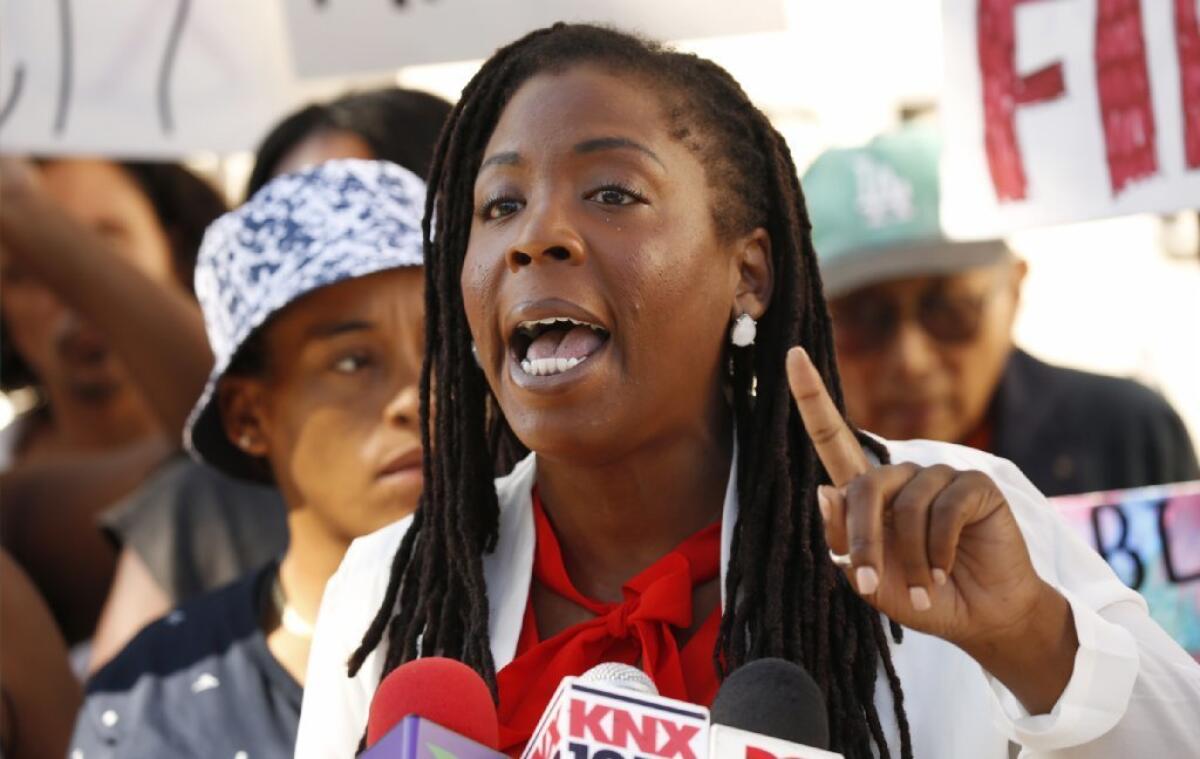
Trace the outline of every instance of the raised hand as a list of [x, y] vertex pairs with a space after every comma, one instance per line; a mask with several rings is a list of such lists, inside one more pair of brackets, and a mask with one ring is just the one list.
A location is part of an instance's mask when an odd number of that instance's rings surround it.
[[[1067, 602], [1036, 574], [1017, 523], [1002, 493], [992, 480], [978, 471], [958, 471], [943, 465], [922, 467], [909, 463], [872, 467], [855, 435], [833, 403], [818, 372], [802, 348], [792, 348], [786, 360], [791, 391], [815, 449], [834, 485], [821, 487], [818, 498], [824, 520], [826, 539], [837, 563], [861, 596], [874, 607], [903, 626], [938, 636], [961, 647], [1008, 685], [1034, 714], [1053, 705], [1069, 678], [1077, 642]], [[1029, 646], [1049, 644], [1051, 671], [1025, 674], [1019, 671], [1034, 663], [1027, 654]]]

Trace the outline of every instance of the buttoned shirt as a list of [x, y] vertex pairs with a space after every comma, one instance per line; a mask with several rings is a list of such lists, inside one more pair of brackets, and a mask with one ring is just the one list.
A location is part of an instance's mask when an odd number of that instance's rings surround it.
[[161, 759], [167, 758], [276, 759], [292, 755], [301, 700], [301, 687], [270, 652], [259, 624], [262, 602], [276, 576], [275, 562], [229, 585], [191, 600], [141, 631], [119, 655], [101, 669], [88, 684], [85, 701], [79, 713], [70, 746], [69, 759]]

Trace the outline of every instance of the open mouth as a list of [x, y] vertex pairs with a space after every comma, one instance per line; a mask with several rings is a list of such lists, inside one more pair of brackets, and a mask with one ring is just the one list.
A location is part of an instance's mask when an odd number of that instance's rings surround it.
[[598, 325], [564, 316], [555, 316], [542, 319], [523, 321], [517, 325], [510, 344], [514, 356], [522, 371], [529, 376], [540, 377], [555, 375], [570, 371], [586, 361], [602, 347], [609, 338], [609, 331]]

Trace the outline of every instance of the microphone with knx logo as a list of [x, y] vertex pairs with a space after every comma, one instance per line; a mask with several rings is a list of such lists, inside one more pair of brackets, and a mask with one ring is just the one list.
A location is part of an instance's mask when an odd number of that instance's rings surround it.
[[366, 740], [367, 750], [359, 756], [365, 759], [508, 759], [495, 749], [498, 744], [498, 721], [490, 690], [479, 675], [461, 662], [441, 657], [430, 657], [411, 661], [393, 670], [379, 685], [372, 700], [369, 713]]
[[725, 759], [834, 759], [842, 756], [826, 750], [829, 744], [828, 719], [823, 694], [813, 679], [798, 665], [781, 659], [765, 658], [748, 663], [728, 676], [719, 690], [710, 712], [709, 757]]
[[565, 677], [547, 707], [522, 755], [522, 759], [704, 759], [707, 754], [708, 709], [685, 702], [660, 696], [650, 678], [630, 665], [609, 662], [598, 665], [581, 677]]

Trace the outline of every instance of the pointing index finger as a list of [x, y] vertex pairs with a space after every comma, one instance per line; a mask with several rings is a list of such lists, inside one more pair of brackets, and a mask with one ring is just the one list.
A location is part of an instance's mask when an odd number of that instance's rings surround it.
[[803, 348], [797, 345], [788, 352], [786, 363], [789, 385], [800, 414], [817, 454], [835, 485], [840, 487], [870, 468], [869, 462], [856, 437], [835, 406], [818, 371]]

